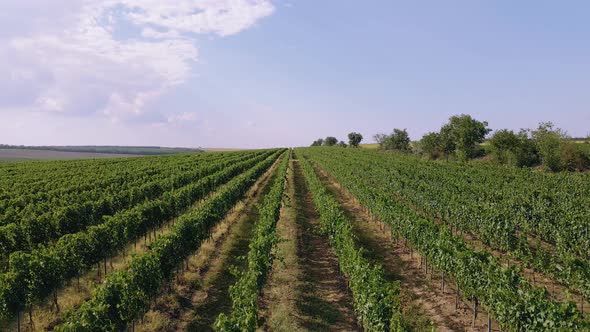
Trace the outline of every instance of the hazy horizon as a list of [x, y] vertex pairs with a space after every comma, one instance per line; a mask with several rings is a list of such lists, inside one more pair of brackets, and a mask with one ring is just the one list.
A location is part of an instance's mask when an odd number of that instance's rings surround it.
[[278, 146], [306, 146], [319, 137], [334, 136], [345, 141], [347, 132], [361, 132], [368, 143], [376, 133], [389, 133], [394, 128], [407, 128], [414, 141], [427, 132], [437, 130], [450, 116], [464, 113], [489, 122], [490, 129], [534, 128], [540, 121], [550, 121], [576, 138], [590, 134], [590, 96], [585, 89], [590, 83], [590, 46], [586, 41], [590, 32], [589, 3], [581, 1], [562, 3], [539, 1], [452, 2], [396, 3], [386, 0], [366, 2], [272, 0], [183, 0], [172, 3], [150, 0], [8, 0], [0, 4], [0, 73], [4, 79], [0, 83], [0, 144], [23, 145], [108, 145], [251, 148]]

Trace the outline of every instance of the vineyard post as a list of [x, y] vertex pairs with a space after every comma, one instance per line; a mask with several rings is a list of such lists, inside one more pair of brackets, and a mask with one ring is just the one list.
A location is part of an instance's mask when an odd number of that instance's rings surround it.
[[55, 308], [56, 306], [56, 311], [59, 315], [60, 311], [60, 308], [58, 303], [58, 299], [57, 290], [56, 288], [53, 293]]
[[492, 331], [491, 320], [490, 311], [488, 308], [487, 321], [487, 331], [490, 332]]
[[34, 325], [32, 316], [33, 312], [33, 306], [31, 302], [29, 305], [29, 319], [30, 325], [32, 330], [34, 330]]
[[473, 316], [472, 327], [475, 327], [475, 325], [478, 313], [478, 301], [476, 297], [474, 297], [473, 304]]
[[21, 314], [20, 309], [17, 313], [17, 331], [20, 332], [21, 332]]

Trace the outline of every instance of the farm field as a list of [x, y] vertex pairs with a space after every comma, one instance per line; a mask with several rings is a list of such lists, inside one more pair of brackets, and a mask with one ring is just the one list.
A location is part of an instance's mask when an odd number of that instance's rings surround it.
[[140, 157], [8, 163], [0, 164], [0, 331], [590, 331], [590, 173], [541, 173], [532, 170], [475, 163], [432, 162], [405, 155], [380, 152], [372, 148], [311, 147], [307, 148], [227, 151]]
[[78, 159], [97, 158], [105, 158], [128, 157], [132, 155], [121, 154], [103, 153], [81, 152], [71, 152], [61, 151], [43, 150], [21, 149], [0, 149], [0, 163], [5, 163], [19, 161], [42, 160]]

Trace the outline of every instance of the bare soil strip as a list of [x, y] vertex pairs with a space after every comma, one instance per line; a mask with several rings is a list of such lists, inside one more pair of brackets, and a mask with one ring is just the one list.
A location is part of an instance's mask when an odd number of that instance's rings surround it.
[[254, 225], [258, 217], [257, 204], [270, 188], [270, 181], [278, 164], [278, 160], [265, 174], [261, 176], [245, 196], [215, 228], [210, 239], [203, 244], [189, 260], [187, 269], [178, 274], [168, 289], [156, 299], [155, 303], [145, 316], [142, 322], [136, 324], [135, 331], [210, 331], [217, 316], [222, 312], [228, 313], [231, 308], [231, 299], [228, 292], [229, 288], [236, 280], [232, 272], [233, 268], [242, 269], [245, 262], [241, 257], [247, 253]]
[[266, 284], [262, 291], [259, 301], [261, 324], [263, 331], [294, 332], [307, 330], [302, 327], [300, 317], [297, 312], [296, 299], [296, 289], [300, 288], [303, 275], [303, 270], [297, 253], [299, 233], [299, 228], [296, 221], [297, 216], [297, 203], [295, 195], [293, 160], [291, 159], [287, 173], [287, 185], [284, 202], [280, 214], [280, 218], [277, 224], [277, 233], [281, 240], [277, 247], [276, 258]]
[[[367, 257], [383, 265], [388, 280], [400, 280], [403, 296], [404, 316], [417, 331], [429, 331], [433, 328], [428, 323], [429, 318], [438, 331], [483, 331], [488, 329], [488, 317], [486, 312], [480, 309], [473, 326], [473, 311], [471, 305], [459, 301], [456, 310], [456, 289], [447, 276], [443, 292], [441, 275], [430, 270], [426, 274], [423, 268], [420, 256], [415, 252], [411, 253], [402, 243], [396, 243], [391, 240], [391, 233], [387, 225], [374, 219], [358, 202], [354, 197], [344, 189], [329, 175], [324, 171], [316, 167], [318, 174], [322, 180], [342, 205], [347, 216], [352, 220], [355, 233], [361, 246], [368, 250]], [[499, 330], [497, 323], [492, 320], [492, 330]]]
[[316, 211], [309, 189], [306, 183], [299, 163], [295, 160], [293, 164], [293, 176], [294, 196], [291, 203], [296, 213], [295, 220], [287, 220], [287, 222], [295, 222], [297, 229], [297, 254], [300, 270], [299, 279], [294, 285], [296, 312], [292, 313], [300, 326], [306, 330], [319, 331], [359, 331], [352, 303], [352, 298], [347, 286], [347, 282], [340, 271], [337, 257], [330, 246], [327, 238], [319, 233], [319, 216]]

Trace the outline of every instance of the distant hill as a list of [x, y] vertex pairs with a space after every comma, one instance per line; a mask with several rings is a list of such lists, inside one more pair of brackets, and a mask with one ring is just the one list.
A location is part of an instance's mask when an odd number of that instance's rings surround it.
[[96, 153], [111, 154], [136, 155], [159, 155], [183, 153], [205, 152], [201, 149], [191, 148], [161, 147], [155, 146], [21, 146], [0, 144], [0, 149], [38, 150], [50, 151], [71, 152]]

